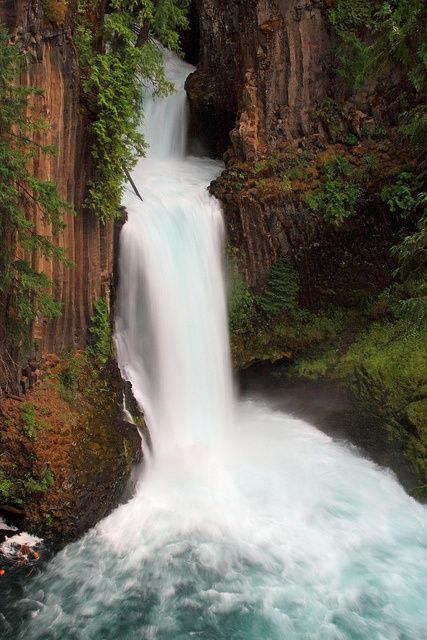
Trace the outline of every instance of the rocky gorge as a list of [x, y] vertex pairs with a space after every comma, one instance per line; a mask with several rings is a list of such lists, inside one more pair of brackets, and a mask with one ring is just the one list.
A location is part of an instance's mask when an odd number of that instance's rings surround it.
[[[361, 7], [362, 18], [343, 0], [327, 2], [291, 0], [197, 0], [191, 4], [191, 28], [183, 38], [184, 51], [198, 66], [185, 82], [190, 108], [190, 149], [195, 140], [206, 153], [225, 160], [225, 170], [209, 187], [223, 205], [230, 276], [230, 319], [233, 361], [237, 369], [262, 361], [285, 361], [289, 377], [328, 380], [349, 389], [386, 424], [384, 439], [400, 444], [401, 454], [416, 475], [418, 496], [426, 485], [427, 411], [424, 319], [401, 311], [425, 298], [419, 279], [393, 276], [400, 263], [394, 248], [416, 232], [420, 206], [413, 203], [424, 188], [403, 184], [400, 175], [414, 175], [423, 157], [400, 132], [402, 115], [421, 103], [422, 97], [408, 78], [407, 62], [380, 65], [379, 71], [354, 84], [339, 70], [343, 29], [369, 43], [375, 33]], [[86, 52], [82, 47], [79, 18], [88, 3], [30, 0], [0, 2], [0, 20], [9, 32], [10, 42], [24, 52], [27, 63], [18, 79], [23, 87], [38, 87], [33, 106], [46, 125], [33, 134], [38, 147], [30, 159], [30, 171], [40, 179], [55, 182], [63, 199], [73, 208], [64, 214], [64, 227], [55, 235], [39, 207], [27, 207], [25, 214], [35, 229], [67, 254], [68, 263], [34, 250], [29, 258], [33, 269], [46, 275], [62, 313], [52, 319], [37, 311], [29, 326], [29, 344], [11, 344], [7, 334], [8, 318], [15, 314], [9, 290], [0, 290], [0, 383], [2, 391], [2, 435], [0, 456], [1, 505], [22, 512], [34, 529], [67, 537], [79, 535], [116, 505], [140, 452], [139, 439], [123, 422], [121, 411], [123, 384], [109, 350], [87, 356], [85, 350], [99, 338], [99, 300], [103, 300], [103, 339], [110, 330], [117, 277], [118, 238], [124, 219], [118, 208], [116, 220], [103, 220], [87, 207], [88, 194], [101, 173], [93, 152], [99, 139], [93, 125], [102, 114], [94, 94], [104, 98], [103, 86], [88, 88]], [[98, 35], [110, 8], [106, 2], [94, 2], [90, 8], [89, 31]], [[393, 186], [400, 185], [408, 198], [402, 206], [394, 198]], [[106, 50], [101, 35], [91, 41], [96, 56]], [[2, 232], [11, 248], [15, 244], [13, 229], [4, 226]], [[100, 509], [93, 512], [91, 498], [96, 493]], [[49, 414], [52, 396], [57, 409]], [[53, 156], [43, 149], [55, 146]]]
[[[378, 67], [360, 80], [364, 65], [349, 43], [350, 38], [371, 44], [370, 56], [375, 56], [375, 28], [369, 22], [369, 3], [323, 2], [224, 2], [198, 1], [201, 40], [198, 70], [187, 79], [193, 131], [201, 132], [206, 148], [217, 154], [225, 152], [226, 170], [209, 188], [223, 202], [235, 287], [235, 301], [231, 292], [232, 347], [235, 363], [243, 367], [260, 360], [290, 359], [289, 375], [331, 380], [348, 388], [381, 416], [391, 441], [400, 442], [402, 454], [417, 471], [420, 486], [425, 486], [426, 424], [424, 311], [416, 320], [403, 318], [398, 305], [408, 306], [423, 297], [423, 276], [412, 278], [400, 268], [398, 245], [413, 232], [415, 219], [403, 212], [411, 204], [398, 205], [390, 199], [390, 184], [403, 186], [403, 176], [415, 175], [425, 156], [402, 137], [402, 116], [423, 99], [408, 78], [408, 59], [378, 58]], [[292, 285], [297, 280], [295, 297], [275, 306], [284, 288]], [[417, 268], [425, 273], [425, 263]]]

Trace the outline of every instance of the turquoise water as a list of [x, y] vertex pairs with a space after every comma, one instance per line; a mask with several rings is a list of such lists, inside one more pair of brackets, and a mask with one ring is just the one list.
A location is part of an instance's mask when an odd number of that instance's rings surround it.
[[246, 401], [238, 404], [228, 443], [228, 453], [219, 458], [213, 447], [189, 447], [147, 470], [134, 499], [117, 510], [80, 541], [70, 545], [53, 559], [45, 571], [25, 586], [25, 598], [17, 602], [11, 615], [15, 622], [6, 638], [98, 640], [137, 639], [175, 640], [187, 638], [257, 640], [301, 639], [422, 640], [427, 638], [427, 576], [426, 509], [407, 496], [391, 475], [362, 459], [306, 423], [270, 410], [258, 402]]

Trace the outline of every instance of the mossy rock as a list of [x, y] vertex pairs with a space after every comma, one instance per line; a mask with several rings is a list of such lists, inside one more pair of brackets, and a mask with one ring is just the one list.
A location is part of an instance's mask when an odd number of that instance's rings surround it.
[[407, 419], [414, 428], [422, 441], [427, 445], [427, 398], [418, 401], [412, 402], [407, 406], [405, 411]]

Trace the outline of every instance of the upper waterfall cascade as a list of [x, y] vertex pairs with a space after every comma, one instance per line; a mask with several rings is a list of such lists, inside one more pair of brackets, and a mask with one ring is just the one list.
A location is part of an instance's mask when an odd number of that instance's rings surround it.
[[221, 164], [208, 159], [185, 157], [186, 103], [183, 83], [191, 67], [168, 53], [168, 69], [178, 91], [163, 100], [146, 97], [144, 132], [151, 146], [147, 157], [137, 165], [132, 176], [144, 198], [143, 203], [128, 188], [124, 201], [129, 216], [122, 232], [120, 250], [120, 283], [115, 334], [120, 365], [145, 412], [153, 440], [154, 457], [145, 463], [134, 497], [107, 517], [82, 539], [59, 552], [42, 573], [28, 584], [19, 608], [19, 630], [9, 638], [79, 640], [317, 640], [427, 640], [427, 511], [404, 493], [394, 476], [305, 422], [272, 409], [255, 400], [238, 401], [234, 398], [229, 354], [223, 269], [223, 225], [220, 204], [208, 194], [207, 185], [221, 171]]

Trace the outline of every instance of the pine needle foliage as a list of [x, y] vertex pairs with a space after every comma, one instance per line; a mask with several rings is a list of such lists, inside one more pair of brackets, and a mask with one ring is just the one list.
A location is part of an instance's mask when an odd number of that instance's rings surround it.
[[425, 91], [427, 84], [426, 76], [427, 54], [427, 35], [425, 27], [427, 16], [427, 7], [424, 0], [384, 0], [376, 2], [369, 0], [336, 0], [328, 12], [329, 21], [337, 37], [336, 53], [338, 64], [338, 74], [344, 77], [354, 88], [360, 88], [368, 78], [394, 64], [399, 62], [405, 68], [410, 82], [418, 93]]
[[258, 299], [258, 304], [267, 317], [272, 318], [286, 311], [292, 311], [296, 309], [298, 305], [299, 281], [299, 276], [297, 272], [285, 259], [281, 258], [275, 264], [272, 268], [270, 274], [267, 284], [262, 294]]
[[[64, 227], [63, 215], [70, 207], [61, 199], [57, 186], [54, 182], [42, 180], [34, 176], [30, 168], [34, 157], [40, 153], [54, 153], [53, 148], [40, 146], [36, 141], [37, 134], [46, 127], [45, 122], [38, 118], [32, 105], [34, 98], [42, 94], [38, 89], [19, 85], [20, 74], [26, 64], [25, 56], [16, 45], [10, 45], [8, 31], [0, 25], [0, 299], [7, 322], [6, 332], [8, 340], [15, 346], [28, 339], [30, 325], [37, 315], [49, 318], [60, 316], [61, 308], [52, 295], [52, 283], [46, 275], [37, 271], [33, 265], [33, 258], [37, 254], [49, 259], [54, 258], [68, 263], [65, 252], [54, 243], [54, 239]], [[40, 234], [31, 218], [34, 213], [50, 230], [50, 235]]]

